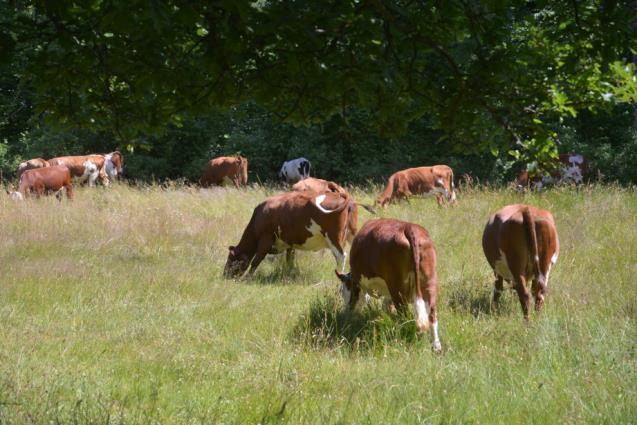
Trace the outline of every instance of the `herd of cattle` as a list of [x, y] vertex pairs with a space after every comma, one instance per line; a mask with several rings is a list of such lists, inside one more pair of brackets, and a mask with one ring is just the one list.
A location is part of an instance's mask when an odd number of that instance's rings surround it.
[[[375, 214], [373, 206], [357, 203], [343, 187], [334, 182], [310, 177], [310, 163], [305, 157], [283, 163], [279, 176], [291, 186], [291, 191], [270, 197], [256, 206], [238, 244], [230, 247], [223, 275], [228, 278], [239, 278], [247, 271], [250, 277], [267, 254], [285, 253], [288, 265], [293, 266], [295, 249], [310, 251], [329, 249], [336, 259], [336, 275], [342, 283], [341, 290], [347, 310], [359, 309], [367, 297], [381, 297], [391, 312], [413, 304], [418, 332], [431, 331], [434, 349], [440, 351], [436, 305], [438, 288], [436, 250], [427, 230], [420, 225], [390, 218], [369, 220], [358, 230], [358, 205]], [[524, 317], [528, 322], [530, 297], [527, 283], [531, 281], [531, 290], [537, 312], [543, 307], [551, 266], [556, 263], [559, 252], [559, 242], [554, 220], [551, 212], [529, 205], [515, 204], [506, 206], [490, 217], [484, 230], [482, 242], [484, 253], [495, 275], [494, 302], [498, 303], [505, 279], [517, 291]], [[72, 199], [71, 176], [87, 180], [92, 187], [98, 178], [105, 185], [122, 174], [124, 157], [116, 151], [109, 154], [61, 157], [49, 160], [35, 159], [20, 164], [18, 191], [8, 191], [15, 199], [23, 199], [31, 190], [37, 194], [65, 192]], [[383, 208], [414, 195], [434, 195], [440, 206], [457, 204], [453, 171], [447, 164], [399, 170], [389, 178], [385, 189], [375, 203]], [[216, 158], [208, 162], [200, 180], [202, 186], [232, 184], [238, 187], [246, 185], [248, 177], [248, 160], [240, 156]], [[569, 179], [577, 183], [581, 182], [585, 162], [581, 155], [560, 156], [563, 165], [561, 176], [554, 174], [552, 180]], [[515, 182], [520, 186], [532, 186], [533, 180], [525, 169]], [[350, 244], [350, 273], [345, 273], [346, 243]], [[537, 185], [547, 184], [540, 180]]]

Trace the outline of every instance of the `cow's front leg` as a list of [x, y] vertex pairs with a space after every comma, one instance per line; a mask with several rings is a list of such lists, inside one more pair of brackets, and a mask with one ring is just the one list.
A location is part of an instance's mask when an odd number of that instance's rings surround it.
[[274, 243], [274, 236], [264, 236], [259, 240], [255, 254], [252, 260], [250, 268], [248, 273], [248, 277], [251, 277], [254, 273], [259, 264], [260, 264], [270, 250], [271, 250]]

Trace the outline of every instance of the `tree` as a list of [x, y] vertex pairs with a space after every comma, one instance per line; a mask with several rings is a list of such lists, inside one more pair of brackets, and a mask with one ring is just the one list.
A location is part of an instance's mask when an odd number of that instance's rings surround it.
[[635, 101], [634, 65], [623, 61], [637, 49], [634, 27], [636, 9], [631, 1], [546, 1], [458, 0], [425, 2], [410, 0], [289, 1], [281, 0], [222, 0], [213, 2], [117, 0], [98, 0], [87, 3], [56, 1], [14, 1], [4, 22], [17, 50], [27, 51], [28, 63], [22, 76], [37, 90], [36, 107], [51, 121], [113, 131], [123, 142], [139, 132], [161, 130], [168, 123], [179, 125], [184, 114], [199, 114], [253, 100], [269, 109], [282, 121], [305, 124], [321, 122], [352, 107], [368, 110], [381, 135], [393, 137], [404, 132], [409, 122], [429, 114], [433, 128], [441, 130], [456, 149], [470, 152], [513, 148], [535, 157], [554, 155], [555, 134], [549, 123], [583, 109], [594, 110], [616, 101]]

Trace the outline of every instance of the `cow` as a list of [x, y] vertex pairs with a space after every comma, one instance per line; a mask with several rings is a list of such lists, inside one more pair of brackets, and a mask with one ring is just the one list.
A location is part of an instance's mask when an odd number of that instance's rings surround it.
[[34, 192], [38, 198], [43, 194], [56, 193], [56, 197], [61, 200], [61, 191], [64, 190], [68, 198], [72, 199], [73, 195], [70, 170], [64, 166], [48, 166], [50, 167], [37, 168], [24, 171], [20, 177], [17, 191], [6, 191], [14, 200], [22, 200], [28, 197], [31, 192]]
[[409, 303], [413, 303], [418, 333], [426, 332], [431, 326], [434, 351], [441, 351], [441, 346], [438, 334], [436, 306], [438, 288], [436, 266], [436, 252], [432, 241], [426, 229], [417, 224], [394, 219], [375, 219], [366, 222], [354, 238], [350, 253], [350, 274], [335, 272], [342, 283], [341, 291], [347, 311], [360, 308], [365, 295], [383, 297], [387, 307], [404, 310]]
[[19, 180], [22, 173], [27, 170], [39, 168], [49, 167], [50, 165], [47, 161], [41, 158], [36, 158], [25, 161], [19, 164], [16, 174], [16, 178]]
[[302, 191], [304, 192], [290, 192], [270, 197], [256, 207], [238, 245], [229, 247], [229, 252], [223, 275], [228, 278], [240, 277], [250, 266], [249, 275], [250, 277], [267, 254], [275, 254], [286, 251], [289, 265], [292, 261], [293, 249], [312, 251], [329, 248], [336, 260], [337, 267], [343, 269], [346, 255], [344, 248], [346, 240], [357, 230], [349, 224], [357, 222], [357, 208], [349, 196], [338, 193], [326, 192]]
[[492, 301], [497, 304], [503, 290], [503, 280], [513, 284], [519, 298], [525, 320], [529, 321], [529, 294], [527, 288], [527, 281], [532, 280], [532, 291], [535, 301], [535, 310], [539, 313], [544, 303], [544, 298], [548, 289], [548, 283], [551, 266], [556, 263], [559, 253], [559, 240], [553, 216], [550, 212], [530, 205], [516, 204], [506, 206], [491, 216], [486, 224], [483, 234], [482, 242], [484, 253], [495, 275], [495, 287]]
[[52, 165], [63, 165], [69, 168], [72, 176], [80, 178], [80, 183], [88, 180], [90, 188], [94, 186], [98, 177], [104, 186], [109, 186], [109, 179], [107, 174], [105, 165], [106, 161], [104, 155], [92, 154], [91, 155], [75, 156], [70, 156], [56, 157], [47, 161]]
[[[310, 177], [308, 177], [292, 185], [292, 191], [305, 191], [328, 192], [332, 192], [344, 194], [350, 196], [348, 192], [343, 187], [332, 181]], [[377, 213], [375, 209], [369, 205], [356, 202], [356, 205], [365, 208], [369, 212], [373, 214]]]
[[247, 185], [248, 179], [248, 160], [241, 156], [230, 156], [226, 157], [218, 157], [213, 159], [208, 162], [200, 179], [200, 183], [203, 187], [207, 187], [211, 185], [218, 185], [222, 186], [226, 184], [234, 184], [236, 188]]
[[123, 174], [124, 158], [122, 154], [118, 151], [114, 151], [103, 155], [105, 159], [105, 171], [108, 176], [110, 180], [114, 181], [121, 178]]
[[421, 195], [435, 194], [439, 206], [443, 206], [443, 200], [454, 204], [457, 202], [453, 175], [453, 171], [448, 165], [435, 165], [435, 166], [411, 168], [399, 171], [393, 174], [389, 179], [386, 187], [382, 195], [377, 199], [376, 203], [386, 208], [388, 204], [403, 199], [407, 201], [410, 195]]
[[289, 184], [293, 184], [310, 176], [311, 165], [310, 161], [305, 158], [299, 158], [284, 162], [280, 170], [279, 174], [279, 178]]
[[588, 161], [583, 155], [575, 153], [566, 153], [560, 154], [557, 161], [546, 166], [532, 177], [530, 174], [528, 165], [519, 173], [515, 180], [515, 185], [518, 190], [525, 191], [529, 188], [540, 190], [547, 185], [556, 184], [573, 184], [578, 185], [584, 182], [584, 178], [589, 172], [589, 166]]

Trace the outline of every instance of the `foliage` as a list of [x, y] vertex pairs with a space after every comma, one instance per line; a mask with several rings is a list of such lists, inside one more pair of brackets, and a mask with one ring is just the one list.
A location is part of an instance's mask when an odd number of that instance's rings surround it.
[[351, 107], [366, 111], [371, 119], [365, 124], [378, 130], [380, 136], [393, 138], [407, 132], [410, 124], [426, 114], [432, 126], [454, 145], [471, 152], [521, 150], [521, 158], [555, 156], [555, 135], [546, 125], [558, 117], [575, 116], [580, 110], [605, 108], [610, 95], [613, 101], [635, 101], [634, 67], [625, 65], [628, 52], [637, 50], [633, 29], [637, 11], [631, 1], [586, 0], [565, 4], [560, 1], [483, 1], [461, 0], [425, 3], [409, 1], [250, 1], [192, 2], [181, 0], [154, 2], [114, 0], [84, 3], [24, 1], [5, 5], [2, 35], [15, 55], [24, 52], [25, 64], [20, 76], [35, 88], [37, 110], [53, 122], [109, 131], [121, 145], [139, 135], [165, 130], [167, 122], [179, 126], [185, 118], [253, 101], [266, 107], [281, 120], [301, 124], [323, 123], [336, 114], [343, 119]]

